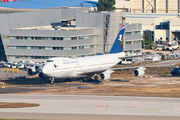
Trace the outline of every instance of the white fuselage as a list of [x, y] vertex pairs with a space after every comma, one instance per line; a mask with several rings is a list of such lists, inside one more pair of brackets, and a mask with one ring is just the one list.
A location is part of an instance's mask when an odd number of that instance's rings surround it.
[[101, 71], [105, 71], [109, 69], [115, 65], [121, 60], [117, 59], [120, 57], [124, 57], [126, 53], [122, 52], [121, 53], [111, 54], [107, 54], [103, 55], [86, 57], [74, 58], [66, 58], [60, 57], [52, 58], [47, 61], [50, 61], [46, 63], [43, 68], [42, 71], [45, 76], [55, 78], [72, 78], [83, 77], [87, 76], [84, 74], [91, 72]]

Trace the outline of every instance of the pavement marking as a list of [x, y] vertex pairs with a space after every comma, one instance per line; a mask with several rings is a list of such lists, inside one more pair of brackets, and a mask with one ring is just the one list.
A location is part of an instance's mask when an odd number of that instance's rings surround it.
[[159, 114], [161, 109], [161, 107], [158, 111]]
[[96, 105], [96, 107], [110, 107], [107, 105]]
[[139, 108], [139, 106], [126, 106], [126, 108]]

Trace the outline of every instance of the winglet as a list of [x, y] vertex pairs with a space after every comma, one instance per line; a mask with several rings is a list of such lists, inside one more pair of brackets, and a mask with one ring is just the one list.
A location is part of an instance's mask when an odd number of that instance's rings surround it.
[[118, 34], [114, 43], [109, 53], [109, 54], [118, 53], [122, 52], [123, 50], [123, 38], [126, 26], [125, 26], [123, 27], [122, 27]]

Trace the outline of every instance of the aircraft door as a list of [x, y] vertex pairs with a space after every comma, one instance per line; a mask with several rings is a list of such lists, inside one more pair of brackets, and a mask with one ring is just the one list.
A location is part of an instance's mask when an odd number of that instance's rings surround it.
[[99, 65], [98, 65], [100, 69], [101, 67], [101, 62], [99, 60]]
[[87, 63], [87, 70], [89, 70], [89, 63]]
[[61, 65], [60, 65], [58, 60], [55, 60], [54, 67], [55, 68], [59, 69], [60, 70], [61, 69]]

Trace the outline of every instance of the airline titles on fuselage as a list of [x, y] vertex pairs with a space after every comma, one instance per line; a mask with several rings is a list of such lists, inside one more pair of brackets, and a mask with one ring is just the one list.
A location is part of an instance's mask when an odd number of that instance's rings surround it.
[[63, 62], [63, 64], [73, 64], [74, 63], [79, 64], [78, 61], [72, 61], [70, 62]]

